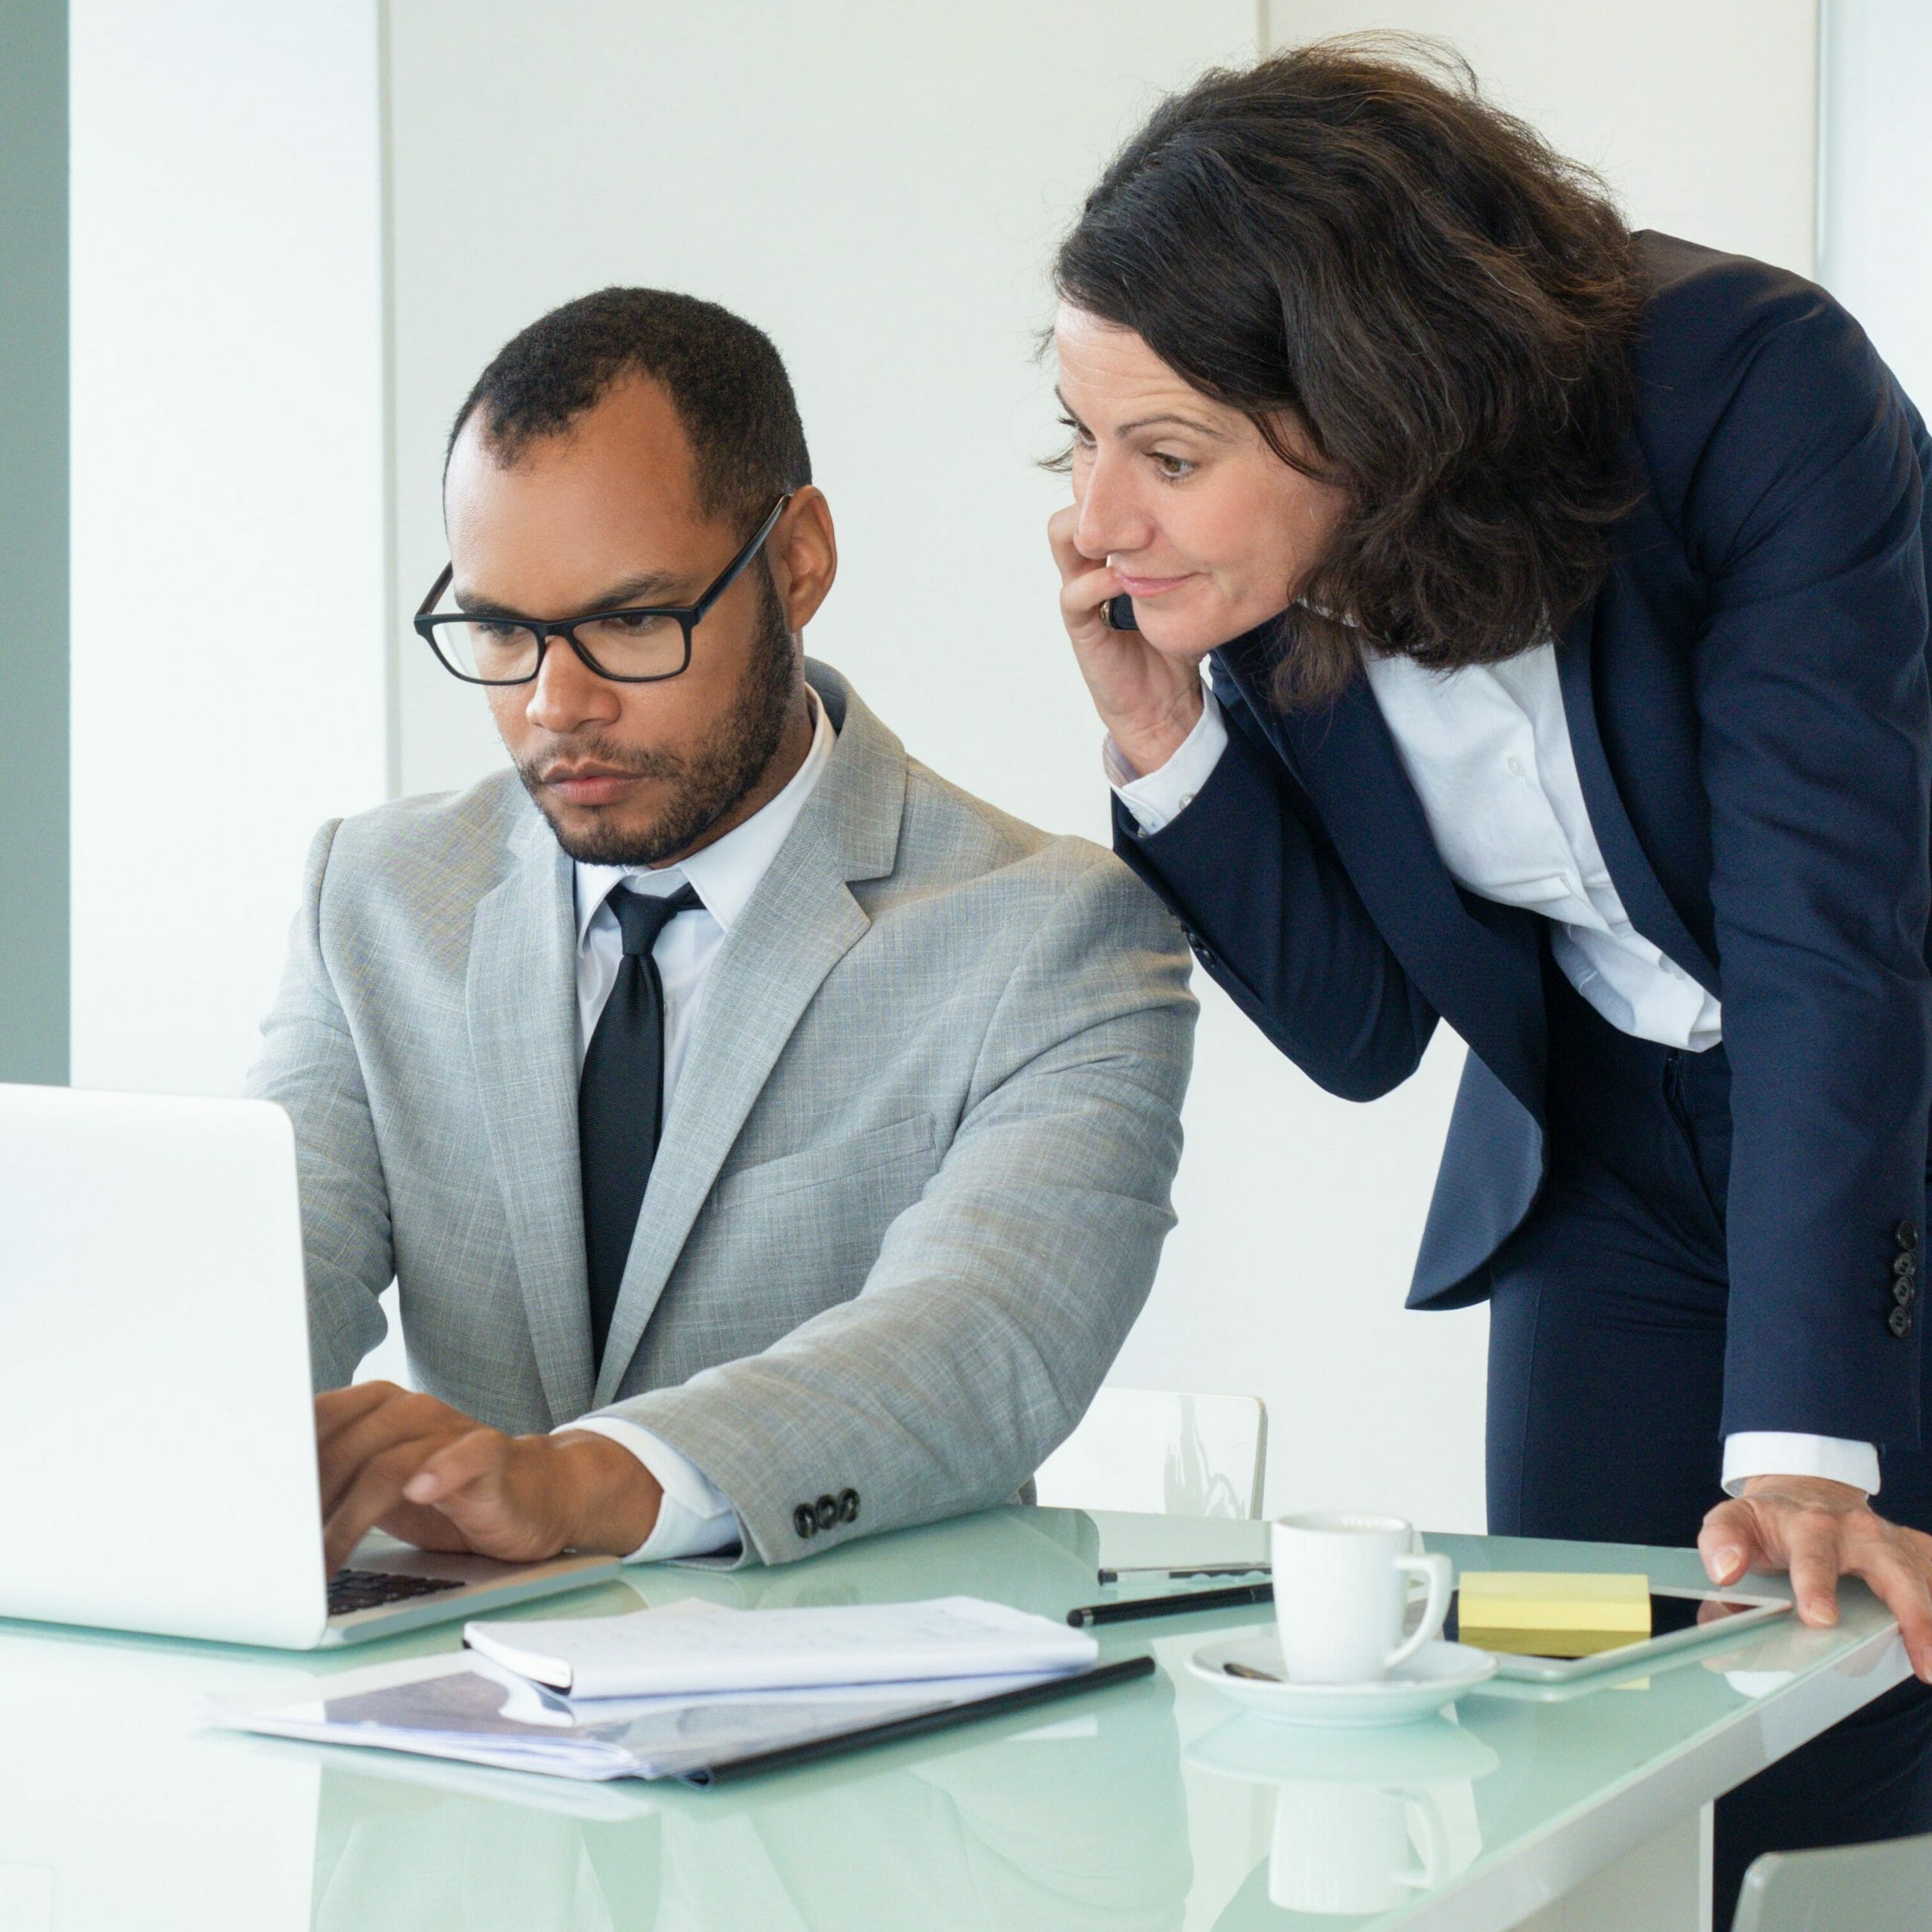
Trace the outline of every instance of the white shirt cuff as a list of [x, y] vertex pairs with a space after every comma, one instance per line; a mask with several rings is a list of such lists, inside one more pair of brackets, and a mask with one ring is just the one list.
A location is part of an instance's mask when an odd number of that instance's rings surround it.
[[1748, 1478], [1764, 1475], [1811, 1476], [1835, 1481], [1862, 1490], [1869, 1497], [1879, 1492], [1880, 1471], [1877, 1449], [1869, 1442], [1781, 1432], [1746, 1432], [1726, 1438], [1721, 1484], [1727, 1495], [1737, 1497]]
[[655, 1561], [710, 1555], [740, 1543], [742, 1533], [734, 1509], [727, 1498], [688, 1458], [651, 1431], [616, 1417], [592, 1416], [561, 1426], [561, 1429], [594, 1432], [616, 1441], [634, 1454], [662, 1487], [663, 1496], [656, 1524], [644, 1543], [623, 1559], [626, 1562]]
[[1203, 684], [1203, 714], [1181, 746], [1153, 774], [1140, 774], [1129, 765], [1110, 736], [1103, 745], [1103, 761], [1110, 784], [1145, 833], [1155, 834], [1172, 822], [1191, 803], [1217, 765], [1228, 743], [1228, 730], [1223, 711], [1212, 691]]

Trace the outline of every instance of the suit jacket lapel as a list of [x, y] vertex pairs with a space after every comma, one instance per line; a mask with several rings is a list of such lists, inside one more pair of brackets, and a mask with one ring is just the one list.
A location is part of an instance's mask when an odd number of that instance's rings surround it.
[[848, 881], [884, 876], [895, 860], [905, 789], [905, 756], [897, 740], [824, 667], [811, 664], [808, 670], [840, 734], [831, 759], [794, 829], [723, 944], [711, 969], [651, 1174], [595, 1391], [595, 1406], [614, 1401], [705, 1198], [791, 1035], [826, 976], [869, 927]]
[[1442, 863], [1423, 813], [1366, 678], [1358, 675], [1330, 709], [1284, 714], [1267, 701], [1266, 652], [1256, 639], [1229, 651], [1227, 665], [1253, 712], [1307, 790], [1356, 888], [1404, 970], [1438, 1011], [1525, 1105], [1541, 1115], [1545, 1057], [1540, 957], [1531, 916], [1503, 906], [1472, 908]]
[[1714, 993], [1718, 987], [1716, 963], [1690, 934], [1660, 882], [1632, 824], [1607, 758], [1600, 730], [1594, 681], [1595, 622], [1605, 600], [1601, 594], [1572, 620], [1557, 645], [1556, 653], [1566, 720], [1589, 820], [1613, 882], [1635, 929]]
[[578, 1023], [575, 977], [576, 944], [571, 867], [546, 825], [533, 813], [515, 841], [515, 863], [507, 878], [478, 903], [473, 923], [466, 986], [467, 1014], [474, 1066], [539, 1371], [553, 1423], [574, 1417], [589, 1406], [592, 1375], [577, 1131]]

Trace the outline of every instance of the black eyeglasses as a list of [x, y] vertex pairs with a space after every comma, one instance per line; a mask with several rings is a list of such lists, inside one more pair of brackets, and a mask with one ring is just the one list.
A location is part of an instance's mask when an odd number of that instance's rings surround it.
[[515, 685], [534, 681], [550, 638], [561, 637], [592, 673], [611, 681], [645, 683], [675, 677], [690, 665], [694, 629], [757, 555], [793, 494], [780, 497], [746, 543], [693, 605], [682, 607], [639, 607], [601, 611], [557, 623], [460, 614], [431, 614], [452, 581], [453, 566], [446, 565], [412, 620], [446, 669], [464, 681], [486, 685]]

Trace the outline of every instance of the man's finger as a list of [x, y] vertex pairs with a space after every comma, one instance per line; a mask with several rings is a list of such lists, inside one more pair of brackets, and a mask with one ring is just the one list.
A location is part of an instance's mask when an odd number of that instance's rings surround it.
[[428, 1395], [398, 1389], [392, 1392], [391, 1398], [371, 1407], [319, 1447], [319, 1472], [324, 1515], [330, 1515], [363, 1466], [403, 1441], [433, 1438], [444, 1439], [475, 1425], [459, 1412]]
[[401, 1392], [392, 1383], [374, 1380], [325, 1392], [314, 1398], [318, 1448], [325, 1447], [340, 1432]]
[[1799, 1615], [1804, 1622], [1815, 1627], [1827, 1627], [1837, 1622], [1836, 1583], [1842, 1564], [1836, 1523], [1800, 1510], [1792, 1512], [1786, 1534], [1789, 1573]]
[[505, 1474], [509, 1439], [499, 1431], [479, 1427], [437, 1449], [420, 1466], [404, 1488], [408, 1500], [420, 1505], [444, 1503], [478, 1482]]
[[427, 1440], [433, 1433], [420, 1415], [411, 1414], [402, 1404], [390, 1403], [377, 1408], [338, 1435], [321, 1453], [318, 1468], [322, 1512], [325, 1518], [334, 1513], [358, 1478], [374, 1461], [403, 1441]]
[[470, 1547], [505, 1560], [528, 1561], [553, 1557], [566, 1546], [572, 1517], [555, 1492], [558, 1472], [548, 1442], [528, 1445], [494, 1431], [480, 1429], [440, 1449], [405, 1492], [412, 1507], [417, 1481], [428, 1478], [438, 1491], [432, 1508], [457, 1529]]
[[331, 1574], [343, 1565], [361, 1538], [402, 1500], [405, 1486], [435, 1448], [434, 1438], [410, 1440], [388, 1450], [365, 1463], [335, 1506], [325, 1513], [325, 1553]]
[[1856, 1551], [1844, 1565], [1847, 1572], [1860, 1577], [1897, 1620], [1914, 1672], [1932, 1681], [1932, 1577], [1915, 1551], [1902, 1539], [1887, 1537], [1870, 1539], [1869, 1546]]
[[1761, 1546], [1753, 1512], [1747, 1504], [1734, 1499], [1716, 1506], [1707, 1514], [1698, 1538], [1698, 1547], [1709, 1576], [1717, 1584], [1728, 1586], [1761, 1560]]

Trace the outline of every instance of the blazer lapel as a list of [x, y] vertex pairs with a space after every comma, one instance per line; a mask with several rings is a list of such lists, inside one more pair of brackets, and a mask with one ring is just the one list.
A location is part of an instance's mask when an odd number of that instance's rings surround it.
[[577, 1117], [578, 1040], [572, 869], [546, 826], [533, 815], [518, 839], [518, 858], [508, 878], [479, 903], [473, 921], [466, 1001], [473, 1063], [538, 1368], [553, 1423], [574, 1418], [589, 1407], [592, 1372]]
[[1543, 1106], [1545, 1036], [1540, 957], [1529, 916], [1501, 906], [1473, 910], [1442, 863], [1424, 814], [1366, 678], [1358, 675], [1331, 707], [1315, 713], [1283, 713], [1266, 699], [1266, 659], [1259, 642], [1245, 642], [1228, 664], [1250, 708], [1309, 794], [1355, 886], [1405, 971], [1435, 1008], [1521, 1101], [1540, 1116]]
[[594, 1406], [614, 1401], [702, 1205], [781, 1053], [821, 983], [870, 924], [848, 882], [885, 875], [894, 863], [906, 786], [903, 748], [832, 672], [814, 663], [808, 669], [839, 732], [838, 745], [796, 825], [722, 946], [712, 968], [649, 1182], [595, 1392]]
[[1594, 681], [1595, 620], [1605, 601], [1601, 594], [1572, 620], [1557, 645], [1556, 653], [1566, 720], [1589, 817], [1613, 882], [1635, 930], [1713, 993], [1718, 990], [1717, 964], [1691, 935], [1665, 891], [1636, 835], [1610, 764], [1601, 734]]

